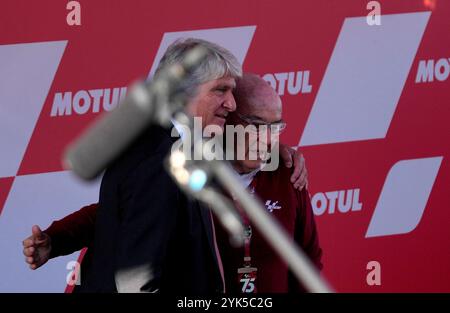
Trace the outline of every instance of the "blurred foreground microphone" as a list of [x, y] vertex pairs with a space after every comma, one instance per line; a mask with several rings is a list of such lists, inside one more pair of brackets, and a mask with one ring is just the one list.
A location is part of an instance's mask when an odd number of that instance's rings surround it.
[[182, 61], [160, 70], [155, 76], [150, 83], [139, 82], [133, 85], [124, 100], [111, 112], [107, 114], [86, 131], [75, 143], [70, 145], [64, 157], [64, 167], [72, 170], [83, 179], [92, 179], [97, 176], [116, 158], [151, 124], [156, 124], [169, 128], [173, 113], [183, 108], [186, 100], [185, 90], [181, 89], [181, 83], [201, 62], [206, 55], [207, 50], [199, 45], [187, 51]]

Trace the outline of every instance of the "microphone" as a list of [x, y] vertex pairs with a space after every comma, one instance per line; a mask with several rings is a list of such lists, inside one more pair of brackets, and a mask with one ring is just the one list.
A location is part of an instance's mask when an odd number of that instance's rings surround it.
[[63, 160], [64, 167], [72, 170], [80, 177], [87, 180], [94, 179], [116, 158], [151, 124], [158, 124], [164, 127], [169, 127], [171, 118], [173, 113], [182, 109], [186, 100], [186, 90], [181, 89], [181, 83], [201, 62], [208, 52], [203, 46], [196, 46], [186, 51], [181, 61], [159, 71], [150, 83], [140, 82], [134, 84], [123, 101], [112, 111], [108, 113], [97, 122], [86, 130], [81, 137], [68, 147]]

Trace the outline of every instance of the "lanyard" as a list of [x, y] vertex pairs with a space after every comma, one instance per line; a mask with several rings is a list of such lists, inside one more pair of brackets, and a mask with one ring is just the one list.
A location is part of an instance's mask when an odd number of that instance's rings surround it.
[[251, 259], [250, 246], [252, 233], [252, 229], [250, 225], [245, 225], [244, 234], [244, 266], [251, 266]]
[[[257, 277], [257, 268], [251, 265], [251, 254], [250, 247], [252, 235], [252, 228], [250, 224], [249, 220], [247, 216], [236, 202], [236, 207], [237, 207], [241, 215], [244, 226], [244, 262], [243, 267], [237, 269], [237, 279], [239, 286], [241, 292], [247, 294], [256, 293], [257, 291], [256, 283]], [[254, 179], [250, 185], [253, 190], [254, 188]]]
[[[246, 267], [250, 267], [251, 265], [251, 248], [250, 250], [252, 235], [253, 232], [248, 217], [237, 203], [236, 205], [238, 208], [241, 215], [244, 228], [244, 266]], [[249, 187], [252, 190], [254, 190], [256, 183], [256, 177], [255, 177], [250, 184]]]

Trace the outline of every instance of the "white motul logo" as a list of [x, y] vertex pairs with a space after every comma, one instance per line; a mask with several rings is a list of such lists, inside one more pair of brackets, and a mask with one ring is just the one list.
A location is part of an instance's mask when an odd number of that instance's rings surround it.
[[436, 79], [438, 81], [442, 82], [448, 79], [450, 72], [450, 58], [442, 58], [436, 61], [432, 59], [430, 60], [421, 60], [419, 63], [415, 81], [417, 83], [423, 83], [432, 82]]
[[309, 93], [312, 91], [312, 87], [309, 82], [310, 71], [299, 71], [295, 72], [275, 73], [273, 74], [269, 73], [264, 75], [262, 78], [270, 84], [275, 91], [281, 96], [286, 93], [292, 95], [296, 95], [300, 93]]
[[367, 26], [366, 17], [346, 18], [343, 25], [317, 95], [300, 141], [301, 146], [385, 138], [387, 132], [428, 21], [430, 16], [430, 12], [383, 15], [383, 24], [376, 27]]
[[72, 92], [70, 91], [62, 93], [62, 92], [55, 93], [52, 107], [50, 115], [53, 117], [56, 116], [69, 116], [74, 113], [80, 115], [88, 113], [97, 113], [101, 111], [112, 111], [122, 99], [126, 97], [127, 87], [119, 87], [117, 88], [94, 89], [88, 90], [80, 90], [76, 92]]
[[443, 156], [429, 158], [417, 159], [399, 161], [392, 167], [388, 174], [366, 233], [366, 237], [373, 237], [400, 234], [408, 233], [415, 229], [420, 222], [442, 161]]
[[271, 200], [267, 200], [265, 204], [267, 210], [271, 213], [274, 211], [272, 210], [277, 210], [281, 209], [281, 206], [279, 205], [278, 204], [279, 201], [272, 202]]
[[362, 211], [362, 204], [359, 199], [360, 189], [356, 187], [356, 189], [343, 190], [323, 192], [318, 192], [311, 198], [311, 202], [314, 214], [319, 216], [323, 214], [328, 211], [328, 214], [333, 214], [337, 211], [341, 213], [347, 213], [351, 211]]

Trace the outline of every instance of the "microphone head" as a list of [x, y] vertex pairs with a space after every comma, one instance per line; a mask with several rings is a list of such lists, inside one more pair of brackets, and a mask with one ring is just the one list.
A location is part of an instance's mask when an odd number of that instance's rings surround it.
[[201, 62], [208, 52], [207, 48], [196, 46], [186, 52], [182, 61], [162, 69], [149, 84], [141, 82], [131, 87], [129, 92], [125, 98], [113, 111], [108, 113], [92, 126], [72, 144], [68, 148], [63, 159], [64, 168], [73, 170], [80, 177], [87, 180], [93, 179], [105, 170], [107, 166], [123, 153], [139, 135], [143, 132], [152, 124], [158, 124], [164, 127], [170, 127], [173, 113], [180, 110], [186, 101], [186, 91], [180, 88], [182, 82]]

